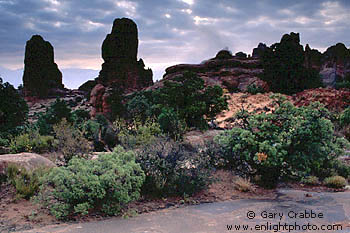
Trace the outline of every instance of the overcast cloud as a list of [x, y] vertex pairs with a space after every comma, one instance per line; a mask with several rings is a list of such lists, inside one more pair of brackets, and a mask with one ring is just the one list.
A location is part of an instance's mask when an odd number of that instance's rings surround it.
[[[213, 57], [221, 49], [227, 47], [234, 53], [241, 51], [250, 54], [260, 41], [269, 45], [279, 41], [283, 34], [292, 32], [300, 32], [302, 44], [309, 43], [311, 47], [323, 51], [328, 47], [340, 42], [350, 47], [350, 0], [333, 1], [319, 0], [258, 0], [254, 1], [238, 0], [97, 0], [0, 0], [0, 74], [5, 79], [16, 85], [21, 82], [22, 76], [10, 70], [23, 69], [25, 43], [35, 34], [39, 34], [53, 45], [55, 50], [55, 61], [63, 72], [65, 85], [70, 88], [75, 88], [88, 79], [94, 79], [103, 62], [101, 58], [101, 46], [106, 34], [110, 33], [114, 18], [127, 17], [133, 19], [138, 26], [140, 42], [138, 56], [143, 59], [147, 67], [153, 68], [154, 80], [161, 78], [167, 66], [182, 63], [199, 63], [204, 60]], [[77, 69], [88, 69], [85, 73]], [[78, 70], [76, 76], [73, 70]]]

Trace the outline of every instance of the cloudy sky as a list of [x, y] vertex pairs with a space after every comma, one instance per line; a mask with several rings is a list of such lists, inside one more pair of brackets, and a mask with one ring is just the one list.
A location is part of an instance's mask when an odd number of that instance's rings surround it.
[[323, 51], [328, 47], [340, 42], [350, 47], [350, 0], [329, 1], [325, 0], [190, 0], [0, 0], [0, 76], [17, 86], [21, 82], [24, 56], [25, 43], [33, 34], [39, 34], [53, 45], [55, 50], [55, 61], [63, 73], [65, 86], [69, 88], [76, 88], [86, 80], [95, 78], [99, 71], [103, 62], [101, 58], [101, 46], [106, 34], [110, 33], [114, 18], [127, 17], [133, 19], [138, 26], [139, 34], [139, 48], [138, 57], [143, 59], [147, 67], [152, 68], [154, 75], [153, 80], [161, 79], [166, 67], [181, 63], [199, 63], [204, 60], [213, 57], [220, 49], [228, 48], [234, 53], [241, 51], [250, 54], [260, 41], [269, 45], [279, 41], [282, 35], [292, 31], [301, 33], [301, 44], [309, 43], [311, 47]]

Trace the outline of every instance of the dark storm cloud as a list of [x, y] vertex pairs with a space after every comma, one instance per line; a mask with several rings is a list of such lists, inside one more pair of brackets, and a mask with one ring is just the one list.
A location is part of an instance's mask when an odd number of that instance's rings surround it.
[[[343, 42], [349, 47], [350, 1], [346, 0], [333, 1], [319, 0], [284, 0], [261, 0], [257, 1], [235, 0], [96, 0], [0, 0], [0, 66], [7, 68], [18, 68], [23, 66], [23, 59], [25, 43], [34, 34], [39, 34], [52, 43], [55, 49], [55, 60], [61, 68], [89, 68], [100, 69], [101, 61], [101, 45], [107, 33], [110, 33], [114, 18], [127, 17], [132, 18], [138, 25], [140, 42], [139, 47], [139, 56], [144, 59], [146, 66], [150, 66], [154, 70], [155, 78], [159, 79], [162, 73], [167, 66], [179, 63], [198, 63], [215, 55], [217, 51], [225, 47], [230, 48], [234, 53], [241, 51], [248, 53], [260, 42], [264, 42], [269, 45], [279, 41], [282, 35], [291, 31], [300, 32], [302, 44], [309, 43], [311, 47], [324, 49], [338, 42]], [[69, 80], [65, 79], [66, 85], [70, 87]]]

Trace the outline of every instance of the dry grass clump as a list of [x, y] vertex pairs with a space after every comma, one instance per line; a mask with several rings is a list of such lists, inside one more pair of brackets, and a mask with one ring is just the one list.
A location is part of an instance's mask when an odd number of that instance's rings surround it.
[[315, 186], [320, 184], [318, 177], [314, 176], [310, 176], [303, 178], [302, 181], [303, 184]]
[[347, 182], [345, 178], [341, 176], [331, 176], [333, 177], [329, 177], [324, 180], [324, 184], [329, 187], [334, 188], [344, 188], [346, 186]]
[[253, 184], [248, 180], [250, 179], [239, 177], [234, 181], [234, 185], [235, 189], [241, 192], [250, 192], [254, 191], [254, 189]]

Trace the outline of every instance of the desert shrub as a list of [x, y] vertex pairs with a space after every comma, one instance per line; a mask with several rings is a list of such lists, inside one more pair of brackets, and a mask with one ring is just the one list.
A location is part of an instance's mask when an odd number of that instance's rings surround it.
[[186, 130], [186, 125], [185, 121], [180, 119], [179, 115], [171, 108], [163, 108], [159, 116], [158, 115], [158, 120], [160, 127], [165, 134], [167, 134], [175, 140], [180, 139], [185, 132]]
[[343, 188], [345, 187], [347, 183], [345, 178], [341, 176], [331, 176], [333, 177], [328, 177], [324, 180], [324, 184], [329, 187], [334, 188]]
[[41, 153], [51, 151], [53, 148], [54, 141], [54, 137], [50, 136], [44, 136], [40, 135], [38, 131], [30, 131], [32, 132], [25, 133], [12, 138], [9, 145], [11, 153], [30, 152]]
[[170, 140], [167, 138], [159, 138], [156, 142], [140, 149], [137, 153], [137, 162], [140, 164], [146, 175], [146, 179], [142, 189], [143, 194], [147, 195], [156, 196], [181, 195], [191, 195], [205, 188], [209, 182], [209, 162], [207, 157], [202, 157], [195, 148], [188, 145]]
[[310, 176], [306, 177], [301, 180], [302, 182], [303, 183], [307, 185], [311, 185], [315, 186], [319, 184], [320, 184], [318, 177], [314, 176]]
[[5, 138], [1, 138], [0, 136], [0, 146], [9, 146], [10, 140]]
[[123, 119], [117, 119], [114, 123], [114, 128], [116, 129], [118, 142], [125, 148], [132, 149], [142, 146], [146, 146], [153, 143], [162, 133], [160, 126], [156, 121], [152, 119], [148, 119], [143, 123], [139, 120], [135, 119], [129, 122]]
[[54, 135], [57, 140], [55, 147], [59, 151], [63, 154], [66, 164], [74, 156], [83, 156], [88, 154], [92, 149], [89, 141], [84, 137], [83, 132], [78, 129], [75, 129], [64, 117], [63, 120], [57, 124], [53, 126]]
[[250, 192], [254, 190], [253, 184], [248, 180], [250, 179], [239, 177], [234, 181], [234, 185], [235, 189], [241, 192]]
[[67, 167], [56, 167], [43, 177], [38, 200], [50, 209], [50, 211], [56, 218], [61, 219], [67, 218], [75, 214], [85, 215], [92, 210], [96, 210], [111, 215], [118, 214], [122, 207], [129, 202], [138, 199], [140, 195], [140, 189], [145, 178], [145, 176], [139, 164], [135, 163], [135, 156], [133, 152], [129, 151], [127, 152], [120, 147], [116, 147], [113, 152], [102, 154], [95, 160], [88, 160], [76, 157], [71, 159]]
[[[0, 77], [0, 134], [5, 134], [13, 135], [12, 131], [18, 126], [23, 125], [26, 120], [28, 111], [28, 107], [25, 101], [21, 96], [17, 90], [10, 84], [8, 82], [4, 83]], [[1, 136], [7, 136], [3, 135]]]
[[152, 92], [148, 92], [143, 91], [136, 93], [126, 104], [126, 108], [129, 115], [132, 118], [147, 119], [153, 117], [154, 115], [152, 108], [152, 103], [150, 99], [151, 98], [150, 93]]
[[350, 166], [339, 160], [336, 160], [332, 162], [330, 166], [331, 168], [330, 170], [329, 168], [327, 174], [323, 175], [325, 176], [338, 175], [343, 177], [348, 178], [350, 177]]
[[346, 108], [343, 112], [342, 111], [339, 117], [339, 121], [340, 125], [344, 127], [345, 126], [349, 125], [350, 123], [350, 108]]
[[79, 109], [72, 112], [71, 117], [73, 123], [75, 127], [79, 127], [85, 122], [90, 119], [90, 115], [89, 111], [81, 109]]
[[238, 166], [240, 166], [240, 163], [234, 163], [240, 159], [238, 158], [232, 158], [232, 154], [228, 151], [226, 150], [219, 144], [213, 139], [207, 141], [201, 152], [202, 156], [210, 158], [209, 159], [210, 163], [212, 167], [219, 168], [230, 169], [234, 167], [237, 168], [237, 171], [243, 170], [247, 170], [245, 169], [238, 169]]
[[90, 141], [93, 141], [94, 151], [104, 151], [112, 149], [115, 147], [117, 140], [116, 132], [111, 123], [102, 115], [97, 115], [95, 119], [93, 120], [88, 120], [82, 123], [81, 123], [79, 128], [83, 133], [84, 137]]
[[39, 180], [43, 175], [43, 174], [49, 170], [48, 168], [39, 168], [33, 171], [29, 171], [25, 169], [25, 168], [12, 163], [9, 163], [6, 169], [6, 172], [7, 180], [15, 187], [16, 191], [16, 198], [23, 198], [28, 200], [29, 199], [35, 194], [39, 191], [39, 184], [40, 186]]
[[327, 167], [340, 155], [344, 152], [344, 147], [350, 144], [343, 138], [335, 137], [333, 124], [329, 119], [329, 112], [320, 103], [313, 103], [309, 106], [297, 108], [290, 103], [284, 101], [281, 97], [277, 97], [276, 102], [277, 106], [274, 112], [270, 114], [263, 113], [257, 114], [242, 112], [237, 115], [238, 120], [240, 120], [242, 128], [235, 128], [226, 131], [215, 137], [215, 141], [226, 151], [225, 155], [230, 155], [232, 159], [227, 159], [240, 163], [246, 163], [250, 168], [248, 172], [253, 175], [261, 175], [261, 180], [263, 185], [273, 187], [275, 186], [280, 177], [303, 177], [306, 175], [314, 175], [321, 177]]
[[254, 95], [260, 93], [264, 93], [267, 91], [263, 90], [265, 89], [261, 87], [256, 85], [257, 84], [251, 83], [253, 84], [248, 85], [247, 90], [247, 92]]
[[64, 117], [68, 122], [72, 122], [72, 115], [71, 110], [64, 100], [61, 100], [57, 98], [55, 102], [51, 104], [49, 108], [46, 109], [46, 113], [42, 114], [39, 115], [38, 120], [36, 123], [37, 128], [39, 129], [39, 133], [42, 135], [50, 135], [53, 131], [53, 125], [59, 123]]

